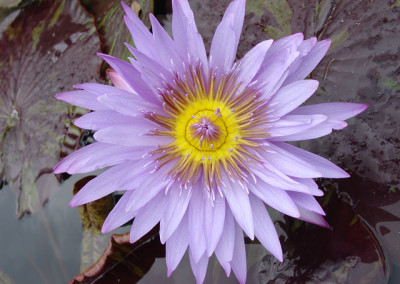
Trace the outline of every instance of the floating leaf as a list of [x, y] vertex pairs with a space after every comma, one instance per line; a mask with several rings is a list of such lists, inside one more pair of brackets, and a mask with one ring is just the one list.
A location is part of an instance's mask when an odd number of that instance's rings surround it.
[[[99, 48], [99, 41], [91, 18], [80, 6], [76, 0], [72, 1], [38, 1], [31, 3], [22, 10], [13, 13], [9, 25], [0, 35], [0, 110], [0, 171], [18, 197], [17, 208], [18, 218], [25, 213], [36, 213], [58, 188], [58, 181], [51, 171], [53, 166], [59, 161], [60, 152], [69, 153], [75, 146], [77, 135], [73, 132], [78, 130], [69, 124], [70, 119], [85, 111], [79, 108], [73, 107], [54, 99], [54, 95], [79, 82], [97, 80], [97, 72], [100, 61], [95, 55]], [[76, 137], [73, 142], [70, 137]]]

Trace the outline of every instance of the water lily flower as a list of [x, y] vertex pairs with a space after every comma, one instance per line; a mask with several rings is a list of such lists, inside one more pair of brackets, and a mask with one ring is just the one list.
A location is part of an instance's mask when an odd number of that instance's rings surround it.
[[282, 262], [282, 249], [272, 221], [266, 209], [267, 205], [287, 215], [322, 226], [328, 226], [323, 217], [324, 212], [314, 197], [324, 195], [312, 178], [347, 178], [349, 174], [325, 159], [284, 142], [318, 138], [348, 125], [343, 121], [367, 109], [367, 105], [351, 103], [329, 103], [301, 106], [317, 89], [319, 81], [305, 79], [327, 52], [331, 40], [304, 39], [302, 34], [295, 34], [276, 41], [266, 40], [256, 45], [240, 60], [234, 61], [245, 14], [245, 0], [236, 0], [231, 2], [215, 32], [208, 56], [187, 0], [173, 0], [172, 40], [154, 16], [150, 15], [152, 32], [144, 25], [130, 8], [124, 4], [125, 14], [124, 20], [132, 35], [135, 47], [126, 44], [133, 56], [128, 62], [103, 54], [99, 54], [114, 70], [108, 73], [115, 86], [90, 83], [75, 85], [78, 90], [57, 94], [58, 99], [94, 111], [76, 120], [75, 124], [81, 128], [95, 130], [94, 138], [96, 142], [77, 151], [62, 160], [54, 169], [55, 173], [66, 172], [72, 174], [89, 172], [101, 168], [110, 167], [82, 188], [70, 202], [70, 206], [78, 206], [98, 199], [115, 191], [126, 191], [104, 222], [102, 232], [109, 232], [134, 218], [130, 233], [130, 241], [135, 242], [156, 225], [160, 224], [159, 234], [161, 242], [166, 244], [166, 261], [169, 275], [173, 272], [188, 248], [192, 270], [199, 284], [204, 281], [209, 257], [214, 253], [228, 276], [233, 271], [240, 283], [246, 282], [246, 258], [244, 234], [251, 239], [257, 238], [262, 245]]

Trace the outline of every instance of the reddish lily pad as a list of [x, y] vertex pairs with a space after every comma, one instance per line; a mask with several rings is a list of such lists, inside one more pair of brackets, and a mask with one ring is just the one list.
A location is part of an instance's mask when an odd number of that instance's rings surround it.
[[0, 172], [18, 197], [17, 206], [17, 217], [22, 217], [24, 213], [35, 213], [58, 190], [58, 181], [51, 171], [53, 166], [59, 161], [60, 151], [64, 155], [72, 151], [80, 131], [70, 125], [70, 119], [86, 111], [55, 100], [54, 95], [81, 82], [98, 80], [97, 72], [100, 61], [95, 55], [99, 48], [99, 40], [91, 18], [80, 6], [76, 0], [73, 1], [36, 1], [13, 14], [14, 18], [7, 28], [0, 35], [0, 93]]

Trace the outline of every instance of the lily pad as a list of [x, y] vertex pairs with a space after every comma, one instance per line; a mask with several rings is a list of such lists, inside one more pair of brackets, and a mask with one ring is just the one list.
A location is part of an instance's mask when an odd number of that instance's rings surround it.
[[24, 213], [36, 213], [58, 189], [58, 181], [51, 171], [53, 166], [59, 161], [60, 154], [65, 155], [74, 150], [76, 141], [79, 135], [79, 130], [70, 124], [70, 120], [87, 111], [82, 109], [70, 106], [55, 99], [54, 95], [77, 83], [98, 80], [98, 68], [100, 61], [95, 55], [99, 50], [99, 41], [92, 18], [81, 8], [78, 2], [74, 1], [36, 1], [13, 13], [13, 19], [0, 35], [0, 93], [0, 172], [17, 196], [17, 216], [22, 217]]

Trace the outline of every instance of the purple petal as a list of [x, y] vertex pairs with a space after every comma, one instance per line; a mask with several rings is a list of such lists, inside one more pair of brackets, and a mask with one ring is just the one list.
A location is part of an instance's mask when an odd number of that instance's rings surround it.
[[234, 15], [234, 18], [233, 29], [235, 33], [236, 43], [235, 45], [237, 46], [239, 41], [242, 30], [245, 12], [245, 0], [235, 0], [229, 4], [224, 14], [224, 16], [222, 22], [226, 16], [229, 17], [230, 15]]
[[77, 106], [92, 110], [107, 110], [107, 107], [104, 106], [100, 104], [97, 100], [97, 95], [87, 91], [79, 90], [74, 90], [76, 91], [71, 91], [57, 94], [55, 97], [58, 99]]
[[205, 278], [207, 270], [208, 263], [209, 259], [206, 253], [203, 254], [203, 255], [197, 263], [195, 262], [194, 261], [193, 257], [191, 254], [191, 252], [189, 252], [190, 263], [192, 268], [193, 273], [196, 279], [196, 283], [198, 284], [202, 284]]
[[[283, 189], [288, 190], [308, 190], [307, 187], [297, 182], [290, 177], [284, 174], [266, 161], [263, 162], [264, 167], [256, 165], [250, 165], [248, 166], [251, 170], [253, 174], [261, 180], [269, 185]], [[274, 153], [270, 153], [271, 155]]]
[[312, 195], [296, 192], [290, 192], [289, 190], [288, 194], [296, 204], [297, 205], [309, 211], [311, 211], [321, 215], [325, 215], [324, 211], [319, 204]]
[[322, 216], [314, 212], [309, 211], [299, 207], [300, 217], [298, 217], [298, 219], [311, 223], [327, 228], [330, 228], [329, 224], [326, 222]]
[[230, 209], [226, 207], [224, 227], [219, 241], [217, 246], [215, 250], [215, 254], [218, 260], [228, 276], [229, 276], [231, 269], [230, 263], [233, 257], [233, 253], [235, 241], [234, 236], [235, 238], [235, 222]]
[[127, 191], [120, 199], [109, 214], [103, 224], [101, 231], [104, 234], [109, 232], [123, 225], [127, 222], [134, 218], [136, 216], [137, 212], [126, 212], [126, 210], [125, 209], [131, 196], [135, 192], [131, 191]]
[[274, 56], [266, 58], [263, 63], [258, 73], [255, 77], [255, 80], [258, 82], [257, 87], [260, 91], [263, 99], [268, 99], [273, 96], [277, 90], [284, 81], [288, 73], [287, 68], [299, 54], [295, 52], [291, 53], [289, 49], [284, 49]]
[[135, 211], [141, 208], [145, 205], [157, 195], [161, 190], [165, 189], [169, 181], [166, 179], [166, 175], [170, 168], [168, 164], [153, 172], [150, 174], [139, 184], [126, 209], [128, 211]]
[[288, 77], [284, 84], [285, 85], [298, 80], [302, 80], [308, 76], [311, 72], [318, 64], [326, 53], [331, 43], [330, 39], [317, 42], [306, 55], [300, 58], [298, 68], [291, 70], [291, 74]]
[[204, 229], [204, 203], [208, 202], [207, 198], [203, 192], [205, 189], [200, 186], [197, 182], [192, 189], [192, 197], [190, 201], [188, 212], [188, 218], [190, 242], [191, 246], [190, 247], [195, 263], [197, 263], [206, 250], [206, 245]]
[[195, 61], [199, 60], [202, 64], [206, 64], [207, 62], [205, 46], [201, 36], [198, 32], [194, 19], [193, 13], [190, 8], [189, 3], [185, 0], [172, 0], [173, 9], [172, 26], [174, 39], [176, 46], [179, 50], [181, 54], [189, 54]]
[[[248, 52], [244, 56], [239, 63], [237, 67], [238, 72], [237, 75], [237, 82], [240, 83], [242, 88], [246, 87], [252, 80], [259, 70], [264, 57], [266, 53], [270, 47], [273, 41], [271, 40], [267, 40], [258, 44], [254, 47]], [[240, 92], [240, 89], [237, 91]]]
[[153, 146], [166, 145], [171, 143], [175, 140], [171, 137], [167, 136], [160, 136], [146, 135], [146, 131], [147, 132], [154, 129], [154, 125], [152, 128], [150, 122], [142, 119], [137, 119], [138, 123], [134, 125], [120, 125], [112, 127], [105, 128], [98, 131], [93, 135], [96, 141], [113, 144], [137, 147]]
[[119, 94], [123, 95], [126, 94], [132, 96], [137, 96], [137, 94], [133, 92], [128, 91], [112, 86], [95, 83], [84, 83], [75, 85], [74, 84], [74, 88], [82, 89], [90, 92], [99, 96], [101, 95], [108, 94]]
[[243, 284], [246, 282], [247, 272], [246, 257], [246, 253], [242, 230], [238, 224], [236, 222], [235, 231], [235, 239], [234, 252], [233, 257], [231, 263], [232, 269], [237, 278], [239, 282], [239, 283]]
[[161, 219], [160, 224], [160, 238], [161, 244], [168, 240], [173, 233], [176, 229], [181, 221], [187, 210], [188, 205], [191, 198], [191, 189], [182, 189], [177, 186], [172, 186], [168, 193], [169, 197], [168, 201], [168, 205]]
[[318, 104], [312, 105], [302, 106], [294, 110], [291, 114], [309, 115], [318, 114], [322, 114], [327, 116], [331, 118], [342, 120], [346, 120], [364, 111], [368, 106], [367, 104], [363, 104], [340, 102], [336, 102], [334, 103], [328, 103]]
[[148, 56], [154, 58], [158, 58], [158, 55], [154, 47], [153, 37], [149, 30], [131, 9], [124, 3], [121, 3], [125, 11], [126, 15], [124, 18], [126, 25], [130, 32], [136, 48], [144, 53]]
[[140, 162], [134, 161], [136, 162], [127, 162], [113, 167], [107, 170], [106, 171], [90, 181], [73, 197], [69, 204], [72, 208], [83, 204], [88, 203], [101, 198], [115, 191], [119, 190], [128, 189], [126, 188], [120, 188], [127, 179], [134, 179], [135, 177], [143, 172], [143, 168], [139, 166]]
[[278, 136], [268, 138], [269, 141], [298, 141], [318, 138], [327, 135], [331, 133], [333, 129], [339, 130], [345, 128], [347, 125], [347, 123], [343, 121], [335, 119], [329, 119], [328, 119], [314, 126], [300, 132], [288, 135]]
[[287, 85], [279, 89], [277, 93], [272, 97], [268, 104], [273, 111], [269, 114], [275, 117], [280, 117], [290, 112], [296, 108], [309, 98], [313, 94], [317, 88], [319, 83], [315, 80], [303, 80], [301, 81], [297, 81]]
[[298, 58], [299, 54], [297, 50], [298, 45], [300, 44], [303, 38], [303, 34], [296, 34], [281, 39], [273, 43], [266, 55], [262, 63], [259, 71], [255, 78], [259, 82], [258, 87], [260, 90], [264, 99], [269, 99], [280, 87], [283, 84], [289, 73], [289, 68], [294, 61]]
[[[298, 192], [302, 192], [308, 194], [310, 194], [316, 196], [320, 196], [324, 195], [323, 191], [320, 190], [314, 180], [310, 178], [293, 178], [293, 180], [302, 184], [307, 187], [306, 188], [304, 191], [304, 188], [301, 188], [301, 190], [297, 190], [297, 193]], [[296, 190], [290, 189], [290, 191], [296, 191]]]
[[120, 124], [130, 124], [137, 123], [137, 119], [133, 119], [130, 117], [111, 110], [107, 110], [103, 111], [97, 111], [86, 114], [80, 117], [74, 121], [74, 124], [79, 127], [85, 129], [98, 130], [102, 128], [106, 128]]
[[114, 57], [108, 55], [102, 54], [97, 54], [102, 58], [117, 72], [118, 72], [124, 81], [142, 98], [146, 101], [150, 102], [157, 105], [161, 105], [161, 103], [154, 93], [152, 89], [150, 89], [146, 83], [142, 80], [140, 72], [129, 63]]
[[192, 11], [187, 0], [172, 0], [173, 15], [172, 20], [172, 27], [173, 37], [176, 45], [182, 54], [188, 53], [187, 46], [187, 40], [188, 28], [190, 28], [190, 31], [196, 33], [197, 29], [195, 24], [193, 12]]
[[271, 140], [275, 137], [285, 136], [295, 134], [309, 129], [323, 122], [328, 118], [324, 115], [285, 115], [280, 119], [276, 121], [272, 122], [266, 124], [268, 133]]
[[207, 255], [211, 256], [215, 249], [221, 236], [224, 225], [225, 215], [225, 200], [218, 193], [214, 201], [214, 205], [213, 207], [210, 200], [206, 200], [204, 206], [205, 204], [205, 216], [204, 214], [205, 222], [205, 233], [207, 248]]
[[306, 162], [290, 152], [282, 149], [278, 146], [270, 142], [266, 148], [270, 151], [260, 151], [260, 155], [268, 162], [279, 170], [286, 174], [290, 176], [304, 178], [312, 178], [321, 177], [321, 174], [315, 166]]
[[261, 181], [258, 182], [258, 183], [249, 187], [252, 193], [253, 193], [267, 204], [272, 207], [281, 212], [287, 215], [294, 217], [299, 217], [300, 215], [298, 209], [286, 191], [282, 189], [275, 187], [269, 185]]
[[231, 211], [236, 221], [243, 229], [251, 240], [254, 238], [254, 230], [253, 221], [250, 203], [248, 198], [248, 194], [245, 189], [242, 188], [238, 183], [234, 184], [229, 182], [227, 187], [223, 189], [223, 192], [227, 201]]
[[147, 102], [143, 100], [139, 97], [132, 94], [106, 94], [98, 97], [97, 100], [103, 105], [114, 111], [127, 116], [142, 116], [144, 113], [149, 111], [160, 112], [161, 108]]
[[133, 93], [134, 91], [129, 85], [115, 70], [111, 69], [107, 69], [106, 72], [107, 76], [109, 77], [112, 82], [114, 86], [120, 89]]
[[[153, 111], [157, 112], [163, 109], [159, 106], [144, 100], [135, 93], [130, 92], [111, 86], [94, 83], [85, 83], [76, 85], [73, 87], [83, 89], [97, 95], [97, 101], [99, 102], [105, 107], [109, 110], [111, 109], [126, 115], [134, 116], [144, 111]], [[127, 110], [129, 108], [130, 112]]]
[[152, 27], [154, 42], [156, 50], [159, 54], [160, 62], [167, 70], [171, 69], [173, 73], [175, 71], [182, 74], [185, 70], [183, 68], [183, 61], [177, 50], [175, 44], [171, 38], [163, 28], [155, 17], [150, 13], [150, 19]]
[[72, 153], [57, 164], [54, 168], [53, 172], [57, 174], [59, 173], [66, 172], [70, 174], [84, 173], [89, 172], [106, 167], [139, 159], [142, 157], [146, 150], [147, 149], [141, 149], [141, 150], [129, 147], [98, 142], [84, 147]]
[[[142, 74], [142, 78], [144, 78], [147, 83], [157, 88], [162, 87], [166, 83], [173, 81], [174, 76], [171, 72], [166, 69], [158, 62], [153, 58], [149, 57], [128, 44], [126, 45], [135, 58], [138, 65]], [[151, 76], [157, 78], [157, 85], [150, 81], [146, 79], [144, 75], [148, 74], [151, 73]]]
[[275, 227], [267, 211], [263, 202], [254, 195], [250, 193], [249, 197], [253, 212], [253, 217], [255, 230], [255, 234], [257, 238], [264, 247], [275, 256], [278, 260], [282, 262], [283, 260], [282, 250], [278, 235], [276, 231]]
[[301, 149], [291, 145], [285, 143], [279, 142], [280, 143], [275, 143], [277, 146], [287, 151], [303, 160], [308, 163], [312, 165], [316, 168], [318, 168], [318, 170], [322, 175], [322, 177], [335, 178], [346, 178], [350, 176], [344, 171], [329, 161], [319, 156]]
[[185, 214], [176, 230], [171, 236], [166, 243], [166, 262], [168, 271], [167, 276], [169, 277], [176, 268], [181, 260], [188, 246], [189, 242], [189, 236], [187, 228], [188, 228], [187, 214]]
[[245, 0], [236, 0], [231, 2], [225, 12], [222, 20], [216, 30], [211, 44], [210, 53], [210, 66], [213, 68], [217, 68], [221, 71], [226, 73], [230, 70], [236, 55], [236, 52], [243, 24], [245, 8]]
[[[130, 233], [130, 242], [133, 243], [137, 241], [153, 228], [160, 220], [165, 211], [167, 204], [168, 199], [163, 192], [159, 192], [156, 196], [140, 209], [137, 211], [132, 211], [137, 213], [131, 228]], [[126, 210], [132, 197], [131, 196], [124, 209], [127, 215], [132, 214], [129, 210], [128, 213]], [[136, 191], [131, 191], [134, 193], [132, 195], [136, 194]]]
[[[282, 38], [274, 42], [267, 54], [268, 57], [272, 57], [274, 56], [282, 50], [284, 49], [288, 49], [292, 52], [297, 51], [297, 50], [299, 46], [303, 41], [304, 37], [302, 33], [297, 33]], [[265, 64], [264, 62], [263, 65]]]
[[231, 68], [235, 58], [236, 54], [235, 37], [235, 33], [233, 29], [234, 15], [229, 15], [231, 16], [224, 17], [223, 21], [219, 24], [213, 38], [210, 51], [210, 67], [214, 70], [219, 74], [224, 74], [228, 73]]

